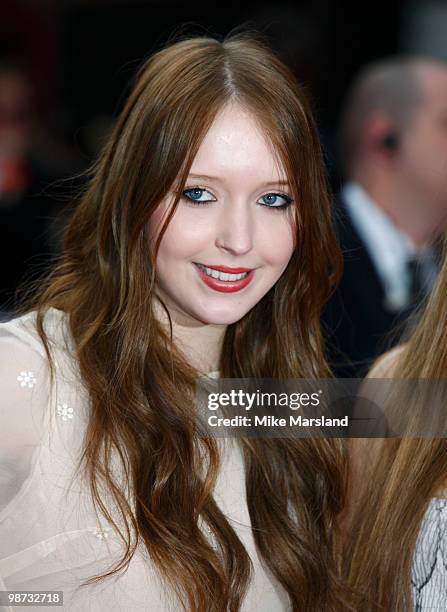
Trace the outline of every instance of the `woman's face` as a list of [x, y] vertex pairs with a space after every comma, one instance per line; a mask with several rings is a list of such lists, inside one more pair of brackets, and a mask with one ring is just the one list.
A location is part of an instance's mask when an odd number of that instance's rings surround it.
[[[194, 160], [182, 197], [161, 241], [156, 264], [158, 291], [174, 320], [193, 325], [200, 323], [226, 325], [238, 321], [271, 289], [286, 268], [294, 249], [293, 202], [284, 169], [278, 166], [273, 149], [251, 115], [234, 103], [225, 107], [217, 117], [205, 137]], [[152, 238], [156, 235], [174, 198], [172, 191], [160, 205], [151, 219], [150, 228]]]

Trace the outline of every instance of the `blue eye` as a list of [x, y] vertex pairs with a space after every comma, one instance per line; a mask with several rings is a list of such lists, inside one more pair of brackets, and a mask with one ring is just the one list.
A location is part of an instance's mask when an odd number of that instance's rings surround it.
[[257, 202], [261, 204], [271, 208], [275, 208], [284, 209], [288, 207], [293, 201], [290, 197], [284, 194], [274, 193], [269, 193], [262, 196]]
[[194, 203], [204, 203], [211, 202], [216, 200], [212, 194], [206, 189], [197, 187], [192, 187], [194, 188], [189, 188], [183, 191], [182, 194], [186, 199]]

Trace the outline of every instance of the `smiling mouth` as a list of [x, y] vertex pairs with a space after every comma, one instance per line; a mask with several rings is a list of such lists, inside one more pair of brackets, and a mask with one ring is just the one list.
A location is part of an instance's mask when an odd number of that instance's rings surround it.
[[202, 264], [196, 263], [195, 265], [205, 274], [210, 277], [221, 281], [228, 282], [232, 282], [239, 281], [247, 277], [252, 270], [244, 268], [233, 268], [234, 272], [228, 272], [232, 269], [224, 266], [220, 266], [215, 268], [208, 267]]

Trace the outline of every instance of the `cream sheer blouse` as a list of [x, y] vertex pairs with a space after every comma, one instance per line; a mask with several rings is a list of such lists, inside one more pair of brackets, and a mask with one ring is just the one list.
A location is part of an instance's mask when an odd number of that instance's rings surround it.
[[[78, 460], [88, 416], [88, 401], [77, 371], [64, 313], [52, 308], [45, 317], [45, 327], [50, 339], [56, 366], [56, 382], [50, 395], [48, 362], [43, 346], [34, 327], [35, 314], [31, 313], [0, 325], [0, 590], [32, 591], [59, 590], [65, 595], [63, 609], [77, 612], [98, 611], [179, 611], [180, 603], [166, 586], [143, 548], [139, 547], [127, 571], [85, 587], [80, 587], [81, 582], [97, 574], [106, 572], [121, 556], [122, 544], [115, 532], [94, 510], [87, 484], [74, 470]], [[215, 499], [228, 518], [251, 557], [254, 569], [252, 579], [242, 610], [271, 612], [289, 610], [288, 597], [259, 559], [253, 540], [245, 494], [244, 466], [238, 445], [230, 441], [223, 455], [223, 462], [215, 492]], [[30, 606], [30, 610], [59, 609], [54, 607]], [[13, 608], [0, 606], [0, 610], [12, 612]]]

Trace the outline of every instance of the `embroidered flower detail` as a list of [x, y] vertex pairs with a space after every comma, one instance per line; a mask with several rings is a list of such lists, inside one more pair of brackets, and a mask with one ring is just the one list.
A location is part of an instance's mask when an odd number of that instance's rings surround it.
[[102, 528], [98, 527], [91, 531], [98, 539], [103, 540], [107, 539], [109, 536], [110, 528]]
[[21, 387], [27, 387], [32, 388], [36, 383], [36, 379], [33, 372], [31, 371], [21, 371], [19, 375], [18, 374], [17, 379], [19, 382]]
[[57, 405], [57, 413], [62, 419], [62, 420], [66, 421], [73, 418], [73, 408], [69, 407], [66, 403], [62, 403]]

